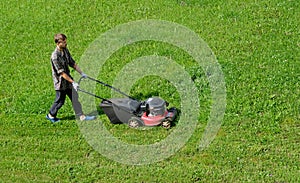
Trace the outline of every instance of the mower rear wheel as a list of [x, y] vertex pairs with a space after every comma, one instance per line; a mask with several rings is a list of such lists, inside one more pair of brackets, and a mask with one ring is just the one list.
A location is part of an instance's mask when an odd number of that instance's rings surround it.
[[143, 126], [143, 122], [140, 118], [136, 117], [131, 117], [128, 121], [128, 123], [129, 127], [133, 128], [137, 128], [141, 126]]

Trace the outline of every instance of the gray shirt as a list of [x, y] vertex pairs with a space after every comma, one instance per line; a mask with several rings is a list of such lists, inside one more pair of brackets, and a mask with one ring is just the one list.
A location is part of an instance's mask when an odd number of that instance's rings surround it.
[[68, 76], [72, 78], [70, 74], [69, 66], [73, 68], [75, 64], [75, 62], [70, 53], [68, 49], [66, 48], [62, 51], [60, 51], [57, 47], [53, 52], [51, 56], [52, 72], [52, 76], [55, 90], [64, 90], [72, 88], [72, 84], [63, 78], [61, 75], [62, 72], [66, 73]]

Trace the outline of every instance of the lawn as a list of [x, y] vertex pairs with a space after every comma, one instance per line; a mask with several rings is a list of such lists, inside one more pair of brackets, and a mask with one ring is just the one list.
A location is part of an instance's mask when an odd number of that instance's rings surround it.
[[[178, 1], [172, 0], [142, 1], [41, 1], [14, 1], [0, 1], [1, 12], [0, 27], [1, 68], [0, 73], [2, 83], [0, 93], [0, 182], [238, 182], [300, 182], [300, 164], [299, 137], [300, 131], [300, 31], [298, 27], [300, 14], [300, 4], [297, 0], [281, 1], [252, 1], [194, 0]], [[55, 97], [51, 76], [50, 56], [55, 47], [53, 35], [59, 32], [65, 33], [68, 37], [68, 47], [77, 63], [83, 68], [91, 48], [102, 35], [128, 23], [148, 20], [163, 21], [186, 28], [204, 41], [211, 50], [223, 75], [226, 88], [226, 108], [222, 122], [213, 141], [206, 148], [201, 148], [199, 144], [208, 124], [215, 100], [208, 73], [189, 52], [173, 44], [156, 40], [144, 40], [125, 45], [109, 56], [96, 77], [113, 86], [116, 78], [131, 78], [126, 74], [121, 73], [132, 63], [142, 63], [143, 58], [153, 59], [164, 58], [162, 64], [172, 60], [177, 67], [182, 69], [197, 91], [190, 96], [177, 88], [180, 84], [150, 73], [134, 82], [128, 93], [141, 100], [154, 96], [160, 96], [182, 111], [181, 115], [175, 126], [168, 130], [159, 127], [143, 130], [132, 129], [125, 125], [113, 125], [98, 107], [98, 120], [90, 123], [85, 127], [94, 127], [100, 119], [105, 128], [114, 138], [133, 146], [158, 144], [182, 129], [193, 130], [182, 146], [172, 151], [172, 155], [149, 163], [148, 152], [142, 158], [136, 152], [120, 154], [113, 152], [109, 156], [105, 155], [91, 144], [87, 137], [81, 122], [75, 120], [71, 104], [69, 99], [59, 113], [62, 122], [52, 124], [44, 118]], [[113, 94], [109, 88], [96, 87], [95, 93], [109, 99]], [[102, 134], [92, 131], [95, 138], [111, 147], [113, 141]], [[80, 93], [80, 97], [97, 106], [102, 101]], [[93, 64], [83, 71], [88, 75], [101, 66]], [[166, 69], [166, 76], [175, 72], [171, 67], [163, 67], [157, 69]], [[124, 163], [115, 159], [132, 160], [124, 162], [136, 162], [144, 158], [141, 164]], [[97, 45], [106, 48], [111, 48], [111, 43], [101, 42]], [[190, 114], [196, 117], [196, 124], [186, 118]], [[198, 102], [189, 100], [194, 97], [198, 99], [200, 107], [191, 107]], [[117, 86], [120, 87], [134, 81], [127, 80]], [[165, 149], [158, 149], [158, 157], [162, 155]], [[75, 78], [80, 78], [76, 72], [70, 71]], [[191, 35], [178, 35], [178, 39], [183, 38]], [[96, 56], [104, 60], [104, 53]], [[191, 45], [198, 41], [191, 39]], [[176, 79], [181, 75], [171, 75]], [[143, 66], [138, 65], [134, 72]], [[181, 135], [176, 141], [180, 142]]]

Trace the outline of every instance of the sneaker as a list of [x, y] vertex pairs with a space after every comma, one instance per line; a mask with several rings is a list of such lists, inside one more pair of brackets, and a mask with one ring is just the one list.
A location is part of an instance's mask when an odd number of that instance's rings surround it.
[[95, 120], [96, 118], [96, 116], [89, 116], [84, 115], [80, 116], [80, 121], [82, 121]]
[[47, 119], [53, 123], [59, 122], [61, 120], [59, 118], [53, 117], [52, 118], [50, 117], [49, 116], [47, 113], [46, 118]]

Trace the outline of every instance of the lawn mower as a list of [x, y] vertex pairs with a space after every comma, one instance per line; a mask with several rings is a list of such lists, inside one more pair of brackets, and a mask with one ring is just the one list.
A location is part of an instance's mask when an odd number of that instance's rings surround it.
[[[97, 98], [102, 99], [102, 102], [100, 103], [100, 107], [107, 116], [112, 124], [118, 124], [123, 123], [128, 124], [129, 127], [133, 128], [137, 128], [143, 126], [161, 126], [167, 129], [171, 127], [177, 115], [177, 110], [175, 107], [167, 108], [169, 104], [164, 100], [158, 97], [151, 97], [144, 101], [140, 101], [130, 96], [116, 88], [96, 79], [89, 77], [84, 78], [80, 77], [78, 84], [79, 84], [78, 91], [88, 94]], [[83, 79], [88, 79], [111, 89], [125, 96], [127, 98], [115, 98], [107, 99], [94, 94], [79, 87]]]

